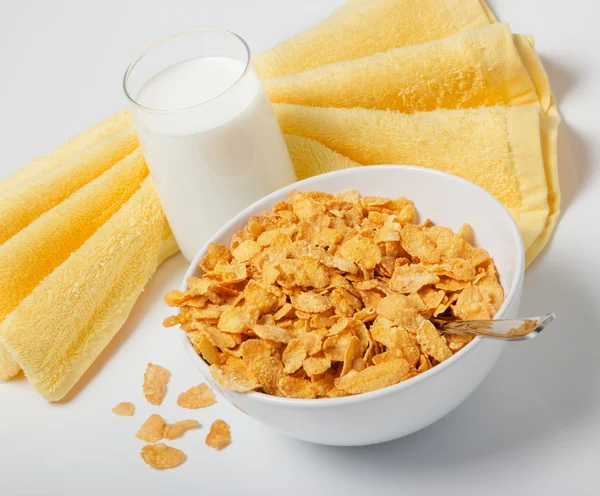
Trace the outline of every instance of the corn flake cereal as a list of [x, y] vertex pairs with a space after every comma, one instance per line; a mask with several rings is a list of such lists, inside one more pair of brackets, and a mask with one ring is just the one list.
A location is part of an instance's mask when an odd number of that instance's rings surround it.
[[153, 443], [158, 441], [162, 439], [165, 425], [164, 421], [160, 415], [156, 414], [152, 414], [142, 425], [136, 434], [136, 437], [141, 440], [149, 443]]
[[166, 392], [166, 386], [170, 378], [170, 372], [166, 369], [157, 365], [149, 363], [147, 366], [144, 376], [143, 391], [148, 402], [153, 405], [160, 405], [162, 402]]
[[[200, 275], [188, 278], [188, 289], [165, 294], [166, 305], [180, 308], [180, 313], [164, 320], [164, 326], [181, 325], [196, 351], [210, 366], [212, 377], [224, 389], [239, 392], [255, 391], [278, 396], [303, 399], [346, 396], [371, 391], [399, 383], [431, 369], [465, 347], [472, 338], [463, 336], [441, 336], [435, 325], [454, 319], [492, 319], [505, 299], [493, 261], [485, 250], [473, 245], [474, 232], [466, 223], [456, 233], [427, 219], [416, 225], [416, 207], [406, 198], [363, 197], [352, 189], [341, 194], [291, 191], [288, 201], [278, 202], [269, 212], [250, 218], [246, 226], [232, 236], [229, 247], [211, 243], [199, 264]], [[150, 402], [161, 403], [169, 373], [152, 364], [146, 373], [144, 390]], [[201, 385], [182, 394], [177, 403], [188, 408], [210, 405], [214, 398], [209, 388], [195, 390]]]
[[145, 445], [141, 451], [141, 456], [145, 463], [156, 469], [168, 469], [176, 467], [182, 464], [186, 458], [185, 454], [179, 450], [168, 446], [163, 443]]
[[183, 435], [186, 431], [201, 426], [197, 420], [190, 419], [176, 422], [171, 424], [166, 424], [164, 428], [163, 437], [169, 440], [175, 439]]
[[116, 415], [121, 416], [133, 416], [135, 410], [135, 406], [130, 402], [119, 402], [116, 406], [112, 408], [112, 412]]
[[206, 445], [215, 449], [220, 450], [228, 446], [231, 442], [231, 437], [229, 425], [224, 421], [220, 419], [216, 419], [211, 426], [210, 431], [205, 440]]
[[214, 393], [207, 384], [203, 383], [195, 386], [180, 394], [177, 400], [178, 406], [189, 409], [196, 409], [206, 407], [213, 405], [216, 401]]

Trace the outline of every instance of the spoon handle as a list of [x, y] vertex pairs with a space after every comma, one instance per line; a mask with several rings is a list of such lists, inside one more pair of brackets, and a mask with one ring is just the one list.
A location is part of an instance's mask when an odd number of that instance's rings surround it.
[[549, 313], [543, 316], [533, 317], [522, 319], [490, 320], [455, 321], [443, 323], [439, 328], [440, 334], [453, 334], [473, 336], [481, 336], [490, 338], [517, 341], [534, 338], [538, 334], [550, 323], [555, 319], [554, 313]]

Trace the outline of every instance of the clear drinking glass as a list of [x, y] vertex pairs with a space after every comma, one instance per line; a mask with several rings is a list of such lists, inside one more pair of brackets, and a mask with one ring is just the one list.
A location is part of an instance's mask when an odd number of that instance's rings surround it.
[[190, 261], [211, 235], [239, 211], [267, 194], [297, 180], [285, 142], [262, 83], [253, 70], [249, 47], [242, 38], [228, 31], [212, 29], [198, 29], [177, 34], [159, 41], [142, 52], [128, 67], [123, 80], [124, 91], [131, 103], [134, 122], [149, 169], [169, 223], [185, 257]]

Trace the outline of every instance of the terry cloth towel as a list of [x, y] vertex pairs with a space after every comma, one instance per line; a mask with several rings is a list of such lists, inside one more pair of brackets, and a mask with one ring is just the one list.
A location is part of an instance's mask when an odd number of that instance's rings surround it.
[[253, 64], [260, 77], [267, 78], [292, 74], [335, 62], [363, 57], [374, 53], [411, 45], [415, 45], [454, 35], [462, 31], [486, 26], [491, 22], [479, 0], [371, 0], [340, 9], [312, 29], [297, 35], [275, 47], [254, 57]]
[[5, 242], [41, 215], [67, 198], [77, 190], [97, 177], [109, 168], [132, 152], [139, 144], [137, 136], [133, 127], [128, 127], [75, 155], [56, 166], [51, 167], [3, 192], [0, 196], [0, 244]]
[[115, 134], [125, 128], [134, 124], [128, 110], [124, 109], [116, 114], [102, 121], [81, 133], [47, 155], [33, 159], [31, 163], [23, 166], [11, 175], [4, 179], [0, 180], [0, 195], [9, 189], [14, 187], [65, 161], [69, 158], [82, 152], [87, 148]]
[[353, 167], [359, 167], [359, 164], [336, 152], [323, 145], [317, 141], [299, 136], [289, 135], [284, 135], [285, 139], [295, 171], [298, 180], [302, 180], [315, 175]]
[[559, 118], [543, 115], [538, 107], [484, 107], [476, 109], [440, 110], [409, 115], [394, 111], [369, 110], [360, 108], [347, 109], [308, 107], [289, 104], [276, 104], [274, 109], [283, 132], [316, 140], [335, 151], [362, 165], [389, 164], [404, 164], [434, 168], [466, 178], [490, 192], [508, 208], [519, 226], [527, 252], [527, 263], [531, 262], [543, 248], [556, 222], [557, 210], [548, 200], [559, 191], [556, 179], [556, 125]]
[[38, 285], [0, 325], [0, 342], [8, 353], [20, 366], [34, 389], [47, 399], [53, 401], [63, 398], [100, 353], [124, 323], [138, 296], [162, 260], [175, 253], [177, 249], [150, 178], [146, 178], [135, 194], [77, 250]]
[[[75, 251], [127, 201], [139, 187], [148, 172], [141, 150], [138, 148], [131, 154], [52, 209], [43, 214], [21, 231], [0, 246], [0, 322], [49, 274]], [[10, 363], [0, 352], [0, 380], [6, 380], [18, 371], [15, 363]]]
[[389, 50], [361, 58], [330, 64], [292, 75], [264, 80], [272, 103], [294, 103], [309, 106], [382, 109], [398, 110], [407, 113], [445, 108], [452, 109], [499, 105], [515, 106], [540, 104], [538, 93], [522, 60], [507, 24], [495, 24], [424, 44]]

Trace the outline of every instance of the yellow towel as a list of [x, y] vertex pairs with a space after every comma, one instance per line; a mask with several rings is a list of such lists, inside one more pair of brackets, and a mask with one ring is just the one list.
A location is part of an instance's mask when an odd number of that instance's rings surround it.
[[349, 8], [342, 8], [313, 28], [295, 36], [275, 47], [254, 57], [253, 64], [260, 77], [267, 78], [292, 74], [331, 63], [365, 56], [378, 52], [400, 47], [419, 44], [453, 35], [465, 30], [479, 28], [491, 23], [479, 0], [370, 0]]
[[293, 103], [310, 106], [335, 107], [359, 107], [397, 110], [408, 113], [446, 108], [466, 108], [497, 105], [534, 105], [539, 103], [536, 89], [520, 57], [507, 24], [496, 24], [424, 44], [395, 49], [361, 58], [327, 65], [292, 75], [264, 80], [272, 102], [280, 103]]
[[312, 176], [328, 172], [359, 166], [361, 165], [336, 152], [323, 145], [317, 141], [299, 136], [289, 135], [284, 135], [285, 140], [295, 169], [297, 179], [302, 180]]
[[128, 110], [125, 109], [89, 128], [47, 155], [33, 159], [32, 162], [20, 168], [14, 173], [6, 178], [0, 180], [0, 194], [31, 179], [43, 172], [65, 161], [69, 158], [82, 152], [87, 148], [115, 134], [125, 128], [133, 124], [132, 119]]
[[[131, 154], [52, 209], [42, 215], [21, 231], [0, 246], [0, 322], [49, 274], [76, 250], [128, 200], [139, 187], [141, 182], [148, 173], [141, 150], [138, 148]], [[0, 352], [0, 380], [6, 380], [18, 371], [16, 364]]]
[[[283, 132], [313, 139], [363, 165], [384, 164], [401, 164], [422, 166], [442, 170], [465, 178], [489, 191], [507, 207], [520, 227], [527, 251], [527, 264], [539, 253], [540, 240], [547, 239], [554, 225], [547, 225], [547, 218], [554, 213], [550, 211], [548, 186], [546, 169], [555, 170], [556, 164], [551, 159], [545, 163], [541, 144], [543, 139], [547, 146], [547, 156], [555, 157], [556, 149], [555, 130], [542, 125], [538, 107], [486, 107], [462, 110], [442, 110], [408, 115], [394, 111], [305, 107], [287, 104], [279, 104], [274, 107]], [[558, 193], [551, 190], [550, 195]]]
[[133, 151], [139, 144], [134, 128], [129, 127], [111, 136], [75, 155], [61, 164], [44, 171], [30, 179], [4, 191], [0, 197], [0, 244], [6, 241], [42, 214], [61, 202], [77, 190], [101, 174], [110, 167]]
[[77, 381], [124, 323], [139, 294], [163, 258], [172, 254], [177, 250], [152, 184], [148, 177], [137, 192], [91, 237], [62, 264], [49, 275], [0, 325], [0, 342], [9, 354], [22, 368], [33, 387], [47, 399], [53, 401], [61, 399]]

